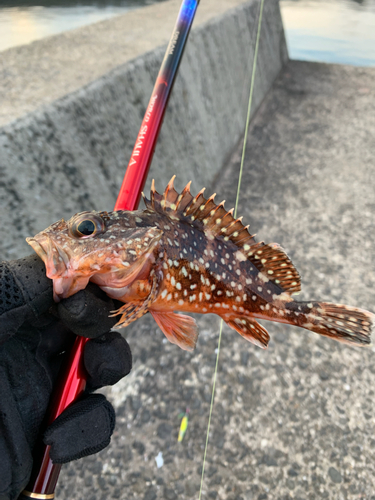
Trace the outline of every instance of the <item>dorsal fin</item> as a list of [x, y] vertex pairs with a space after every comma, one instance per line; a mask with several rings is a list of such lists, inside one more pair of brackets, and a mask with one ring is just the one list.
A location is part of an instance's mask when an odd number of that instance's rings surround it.
[[275, 243], [270, 244], [258, 244], [250, 246], [247, 252], [247, 258], [271, 281], [272, 281], [279, 286], [285, 291], [291, 294], [299, 292], [301, 289], [301, 279], [297, 270], [281, 246]]
[[206, 199], [203, 194], [204, 188], [194, 197], [190, 193], [190, 181], [180, 195], [174, 188], [174, 182], [175, 176], [173, 176], [162, 196], [156, 192], [153, 180], [151, 190], [151, 201], [144, 198], [147, 209], [186, 221], [204, 231], [208, 238], [234, 242], [243, 255], [243, 260], [249, 259], [264, 276], [275, 283], [285, 292], [292, 293], [299, 292], [301, 288], [300, 275], [283, 249], [277, 244], [265, 244], [261, 242], [256, 242], [253, 235], [248, 232], [248, 226], [242, 225], [242, 217], [235, 219], [233, 215], [233, 209], [227, 211], [224, 207], [224, 201], [217, 205], [214, 201], [215, 194]]

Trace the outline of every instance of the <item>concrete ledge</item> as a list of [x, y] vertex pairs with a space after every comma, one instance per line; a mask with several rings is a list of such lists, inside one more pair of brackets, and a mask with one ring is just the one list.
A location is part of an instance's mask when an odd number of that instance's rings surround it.
[[[0, 243], [1, 258], [13, 258], [29, 251], [23, 238], [42, 229], [58, 218], [86, 209], [111, 209], [117, 194], [178, 10], [180, 0], [172, 0], [109, 20], [1, 53], [0, 74], [5, 94], [3, 98], [0, 134], [0, 203], [3, 231], [8, 237]], [[165, 119], [150, 175], [158, 180], [157, 185], [160, 191], [175, 172], [178, 176], [178, 188], [193, 177], [193, 190], [208, 184], [220, 170], [243, 132], [256, 30], [257, 2], [235, 0], [207, 0], [200, 7]], [[254, 95], [254, 110], [258, 107], [287, 58], [287, 54], [278, 1], [266, 1]]]

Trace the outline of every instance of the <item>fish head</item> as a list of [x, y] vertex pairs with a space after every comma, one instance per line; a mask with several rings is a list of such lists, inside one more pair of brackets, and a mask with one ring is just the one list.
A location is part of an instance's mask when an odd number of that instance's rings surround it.
[[62, 219], [54, 223], [46, 229], [35, 236], [25, 239], [45, 263], [47, 277], [53, 280], [54, 299], [57, 303], [61, 298], [66, 298], [85, 288], [90, 279], [99, 285], [120, 288], [126, 286], [136, 279], [147, 273], [155, 259], [155, 249], [163, 233], [156, 227], [144, 225], [138, 228], [134, 222], [133, 212], [115, 212], [111, 213], [103, 212], [88, 211], [77, 214], [67, 221]]

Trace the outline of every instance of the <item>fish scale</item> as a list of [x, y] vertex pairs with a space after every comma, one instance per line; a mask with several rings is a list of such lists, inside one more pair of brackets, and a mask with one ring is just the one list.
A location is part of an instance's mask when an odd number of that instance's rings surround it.
[[55, 301], [68, 297], [86, 286], [91, 279], [111, 297], [125, 304], [112, 314], [121, 316], [116, 326], [124, 327], [149, 312], [169, 340], [186, 350], [194, 350], [198, 335], [197, 324], [191, 316], [175, 312], [216, 313], [233, 329], [247, 340], [263, 348], [267, 347], [270, 338], [266, 329], [256, 321], [257, 318], [295, 325], [344, 342], [359, 345], [369, 345], [374, 315], [368, 311], [344, 305], [313, 301], [300, 303], [291, 296], [301, 289], [300, 275], [280, 245], [257, 242], [242, 223], [242, 218], [233, 218], [233, 210], [226, 211], [223, 203], [215, 204], [213, 195], [206, 199], [202, 189], [194, 198], [190, 192], [190, 182], [180, 194], [174, 188], [173, 177], [162, 195], [156, 192], [153, 182], [150, 200], [145, 198], [146, 211], [88, 212], [77, 214], [68, 221], [61, 220], [27, 241], [45, 262], [47, 276], [53, 280]]

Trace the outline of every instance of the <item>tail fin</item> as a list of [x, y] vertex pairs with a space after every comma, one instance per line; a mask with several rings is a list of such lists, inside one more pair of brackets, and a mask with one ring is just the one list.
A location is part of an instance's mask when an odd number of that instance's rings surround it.
[[340, 304], [322, 303], [314, 302], [310, 303], [304, 302], [292, 302], [286, 305], [286, 309], [293, 309], [297, 316], [297, 320], [295, 324], [319, 334], [330, 337], [334, 339], [342, 342], [361, 346], [371, 344], [371, 333], [374, 323], [375, 315], [365, 310]]

